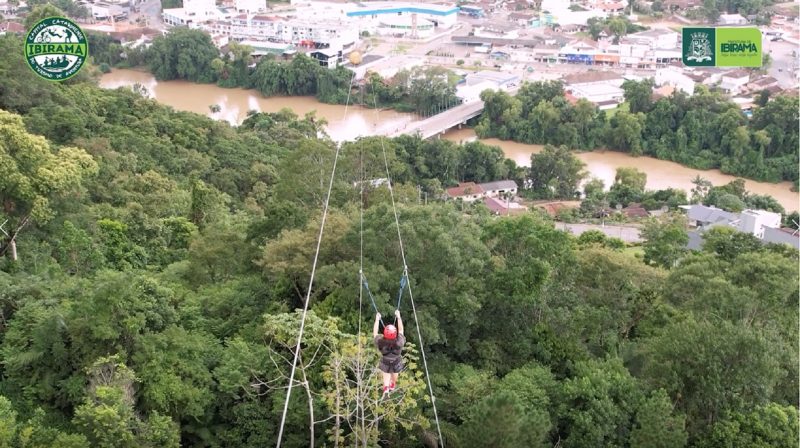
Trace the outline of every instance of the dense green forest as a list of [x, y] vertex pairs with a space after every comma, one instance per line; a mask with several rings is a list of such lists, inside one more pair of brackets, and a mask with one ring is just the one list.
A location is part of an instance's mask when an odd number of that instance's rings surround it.
[[[784, 246], [765, 246], [745, 235], [724, 230], [709, 232], [702, 252], [686, 252], [683, 217], [670, 216], [648, 223], [642, 257], [598, 233], [572, 238], [539, 213], [497, 219], [483, 207], [436, 201], [440, 189], [457, 181], [486, 181], [531, 173], [504, 159], [498, 147], [405, 137], [389, 140], [367, 138], [342, 145], [305, 333], [297, 385], [290, 402], [284, 447], [307, 447], [313, 434], [316, 446], [354, 446], [358, 434], [366, 434], [369, 446], [436, 446], [434, 422], [421, 365], [416, 328], [407, 300], [402, 303], [410, 341], [397, 395], [378, 403], [377, 353], [367, 344], [371, 310], [366, 302], [359, 314], [359, 204], [363, 205], [364, 270], [382, 314], [391, 314], [402, 267], [387, 187], [369, 182], [361, 199], [358, 181], [385, 177], [381, 148], [385, 145], [415, 300], [445, 441], [447, 447], [721, 447], [746, 446], [795, 447], [798, 436], [798, 252]], [[239, 127], [162, 106], [129, 90], [100, 90], [87, 75], [60, 85], [40, 80], [24, 65], [19, 37], [0, 36], [0, 221], [16, 243], [3, 235], [0, 247], [0, 447], [249, 447], [275, 444], [302, 302], [305, 294], [336, 144], [323, 135], [321, 121], [288, 113], [253, 114]], [[429, 202], [419, 201], [418, 186], [430, 194]], [[353, 384], [363, 376], [366, 390]], [[365, 418], [353, 414], [358, 403]]]
[[562, 145], [588, 150], [605, 147], [637, 155], [648, 155], [701, 169], [720, 168], [723, 172], [754, 179], [772, 181], [788, 180], [798, 184], [798, 148], [800, 144], [797, 124], [800, 119], [797, 96], [776, 96], [754, 111], [753, 119], [748, 119], [735, 104], [719, 93], [697, 85], [695, 94], [690, 96], [678, 91], [667, 97], [652, 101], [652, 80], [626, 81], [624, 85], [626, 107], [609, 114], [583, 99], [572, 105], [565, 97], [562, 83], [555, 81], [528, 83], [513, 97], [504, 92], [485, 91], [481, 96], [487, 105], [476, 128], [479, 137], [495, 137], [527, 143]]

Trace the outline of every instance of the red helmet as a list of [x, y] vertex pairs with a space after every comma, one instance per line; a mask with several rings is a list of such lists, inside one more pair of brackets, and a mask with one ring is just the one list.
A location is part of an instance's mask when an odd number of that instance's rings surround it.
[[397, 328], [393, 325], [387, 325], [384, 327], [383, 334], [385, 339], [392, 340], [396, 339], [397, 335]]

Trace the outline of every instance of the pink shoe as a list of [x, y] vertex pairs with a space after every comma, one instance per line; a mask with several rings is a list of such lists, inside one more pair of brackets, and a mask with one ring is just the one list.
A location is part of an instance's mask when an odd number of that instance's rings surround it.
[[392, 383], [389, 388], [390, 393], [391, 392], [395, 391], [395, 385], [396, 387], [395, 383]]

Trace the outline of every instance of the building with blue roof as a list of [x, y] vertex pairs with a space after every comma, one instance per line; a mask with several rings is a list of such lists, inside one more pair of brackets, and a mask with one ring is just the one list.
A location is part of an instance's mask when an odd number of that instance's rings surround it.
[[413, 34], [414, 28], [421, 29], [448, 29], [454, 26], [457, 22], [459, 7], [452, 5], [443, 5], [419, 3], [389, 2], [367, 2], [355, 4], [348, 4], [345, 15], [359, 24], [360, 31], [379, 32], [385, 34], [387, 29], [405, 29], [412, 30], [409, 34]]

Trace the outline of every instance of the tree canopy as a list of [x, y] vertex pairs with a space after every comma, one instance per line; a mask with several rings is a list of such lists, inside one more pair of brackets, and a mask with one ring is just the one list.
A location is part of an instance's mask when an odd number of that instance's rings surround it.
[[[482, 206], [443, 200], [442, 189], [464, 181], [486, 182], [509, 178], [531, 182], [543, 197], [576, 195], [583, 168], [564, 146], [548, 146], [535, 156], [529, 172], [505, 160], [499, 148], [404, 136], [394, 139], [365, 138], [342, 145], [288, 414], [284, 446], [436, 446], [437, 436], [416, 329], [421, 333], [446, 446], [593, 446], [646, 447], [786, 446], [798, 439], [798, 252], [786, 246], [764, 245], [723, 230], [708, 232], [701, 251], [686, 251], [684, 218], [668, 214], [645, 225], [642, 249], [593, 233], [578, 238], [557, 229], [549, 215], [533, 211], [516, 216], [493, 216]], [[298, 117], [289, 111], [253, 114], [238, 128], [197, 114], [175, 111], [128, 89], [102, 90], [86, 79], [62, 84], [39, 83], [17, 51], [0, 51], [0, 83], [0, 197], [3, 221], [15, 222], [17, 257], [0, 257], [0, 446], [27, 447], [246, 447], [275, 445], [308, 281], [335, 147], [314, 116]], [[398, 282], [404, 271], [392, 203], [397, 209], [415, 309], [405, 297], [399, 305], [407, 324], [406, 366], [394, 395], [379, 402], [378, 353], [370, 343], [371, 304], [360, 292], [359, 269], [368, 278], [378, 311], [389, 316], [397, 303]], [[559, 84], [525, 85], [527, 102], [500, 96], [489, 111], [508, 101], [544, 124], [560, 104]], [[768, 199], [748, 196], [740, 182], [714, 188], [698, 178], [695, 196], [716, 203], [728, 194], [745, 203], [769, 203]], [[622, 169], [615, 180], [619, 199], [647, 183], [639, 171]], [[574, 139], [602, 138], [590, 121], [575, 121]], [[601, 183], [592, 180], [582, 188], [594, 201], [608, 201]], [[686, 193], [666, 190], [644, 198], [665, 205]], [[194, 38], [193, 57], [219, 67]], [[299, 71], [291, 89], [314, 89], [314, 83]], [[19, 48], [20, 38], [0, 35], [0, 50]], [[202, 76], [175, 60], [174, 71]], [[394, 196], [385, 185], [387, 163]], [[230, 60], [221, 67], [235, 77]]]

